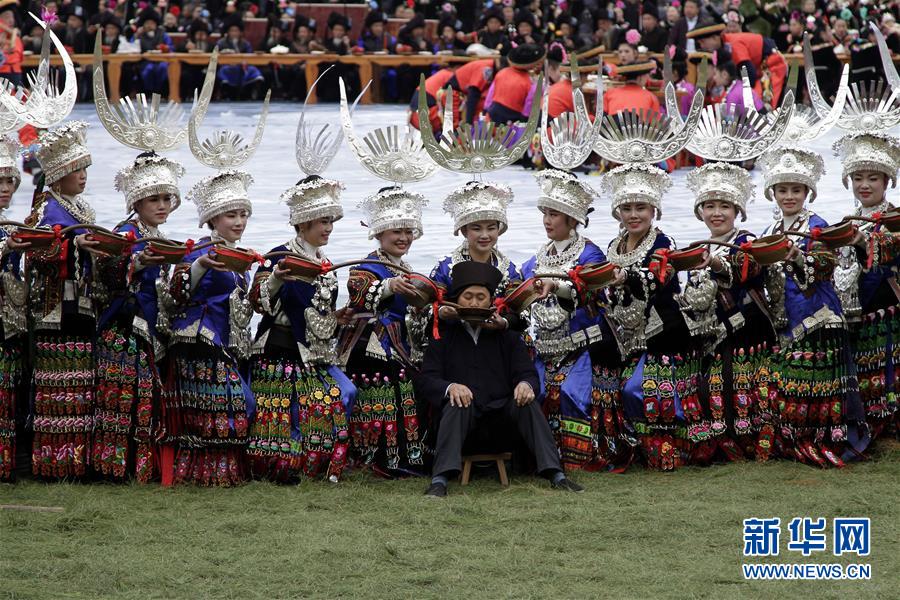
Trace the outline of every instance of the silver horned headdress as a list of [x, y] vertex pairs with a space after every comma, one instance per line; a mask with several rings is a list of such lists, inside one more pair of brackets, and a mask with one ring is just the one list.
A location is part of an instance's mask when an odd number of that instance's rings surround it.
[[[404, 125], [402, 133], [400, 125], [392, 125], [378, 128], [365, 135], [361, 142], [357, 137], [353, 127], [351, 111], [348, 105], [344, 81], [339, 78], [341, 122], [342, 128], [349, 145], [360, 164], [373, 175], [397, 184], [421, 181], [433, 175], [437, 167], [425, 151], [420, 134], [408, 124]], [[370, 81], [359, 97], [365, 93], [371, 83]]]
[[734, 206], [741, 216], [742, 220], [746, 220], [746, 205], [753, 192], [752, 180], [748, 171], [742, 167], [726, 163], [717, 162], [706, 164], [690, 172], [687, 177], [687, 183], [695, 197], [694, 207], [695, 215], [700, 219], [700, 207], [706, 202], [715, 200], [728, 202]]
[[429, 116], [429, 111], [426, 100], [425, 79], [423, 74], [420, 81], [418, 110], [420, 133], [424, 147], [435, 163], [448, 170], [463, 173], [483, 173], [500, 169], [520, 159], [530, 144], [538, 124], [543, 85], [543, 75], [538, 78], [536, 91], [534, 95], [528, 121], [525, 127], [501, 125], [482, 118], [473, 124], [463, 123], [453, 129], [452, 94], [445, 94], [446, 103], [443, 118], [443, 129], [439, 140], [435, 139]]
[[894, 65], [883, 35], [875, 23], [871, 23], [871, 28], [876, 38], [888, 86], [884, 85], [884, 80], [854, 83], [842, 114], [837, 123], [838, 127], [851, 133], [868, 132], [885, 132], [900, 123], [900, 78]]
[[229, 130], [221, 130], [214, 132], [213, 137], [202, 140], [198, 140], [197, 131], [207, 113], [216, 75], [217, 53], [213, 53], [199, 98], [195, 96], [194, 104], [188, 124], [188, 136], [191, 152], [200, 163], [215, 169], [235, 169], [248, 161], [255, 152], [261, 142], [268, 113], [271, 90], [267, 92], [253, 139], [249, 144], [245, 144], [242, 135]]
[[[73, 62], [61, 41], [45, 22], [30, 12], [29, 14], [44, 30], [40, 62], [37, 71], [29, 74], [27, 86], [18, 87], [6, 80], [2, 81], [2, 89], [4, 93], [0, 93], [0, 105], [19, 121], [30, 124], [39, 129], [46, 129], [54, 126], [63, 121], [71, 112], [76, 100], [77, 84]], [[50, 76], [50, 44], [51, 40], [63, 60], [65, 74], [65, 83], [61, 92]], [[11, 116], [3, 118], [6, 122]]]
[[[580, 74], [575, 56], [573, 54], [570, 66], [573, 100], [575, 112], [564, 112], [552, 120], [548, 126], [548, 117], [549, 93], [544, 93], [540, 132], [542, 152], [548, 163], [559, 169], [569, 170], [574, 169], [584, 163], [591, 153], [603, 119], [597, 118], [592, 124], [583, 92], [580, 88]], [[602, 79], [598, 79], [596, 92], [597, 114], [602, 113], [602, 98], [603, 92]], [[602, 71], [602, 61], [599, 69]]]
[[[110, 105], [106, 91], [101, 54], [101, 36], [97, 35], [93, 57], [93, 78], [94, 100], [98, 117], [101, 123], [114, 139], [124, 145], [138, 150], [162, 152], [173, 149], [187, 140], [187, 127], [184, 108], [179, 103], [170, 102], [160, 111], [161, 96], [156, 93], [152, 94], [149, 101], [143, 93], [138, 94], [135, 102], [128, 97], [120, 99], [118, 105]], [[204, 117], [210, 100], [207, 96], [199, 105], [196, 116], [200, 122]], [[215, 71], [218, 50], [215, 49], [208, 69]], [[212, 86], [204, 86], [203, 93], [212, 93]]]
[[388, 230], [397, 229], [411, 229], [415, 240], [423, 235], [422, 212], [427, 203], [425, 197], [420, 194], [409, 191], [399, 187], [388, 187], [366, 198], [358, 207], [366, 213], [369, 230], [368, 239], [373, 239], [378, 234]]
[[178, 163], [153, 153], [138, 156], [133, 164], [121, 169], [116, 175], [114, 184], [116, 190], [121, 192], [125, 195], [126, 203], [126, 213], [130, 213], [134, 209], [134, 205], [141, 199], [160, 194], [169, 194], [172, 198], [172, 208], [173, 212], [180, 205], [181, 195], [178, 186], [178, 181], [184, 174], [184, 168]]
[[573, 174], [565, 171], [554, 169], [544, 169], [536, 174], [535, 177], [541, 190], [537, 203], [538, 209], [549, 209], [560, 212], [574, 219], [582, 225], [586, 225], [589, 212], [597, 194], [590, 186], [580, 180]]

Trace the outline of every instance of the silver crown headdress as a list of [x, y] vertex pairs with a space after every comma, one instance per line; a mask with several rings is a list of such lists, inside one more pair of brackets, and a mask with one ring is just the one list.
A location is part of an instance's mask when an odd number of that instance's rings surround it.
[[388, 187], [368, 197], [357, 206], [366, 213], [369, 230], [368, 238], [372, 239], [381, 232], [394, 229], [411, 229], [415, 240], [423, 235], [422, 213], [427, 201], [423, 195], [397, 187]]
[[461, 228], [466, 225], [480, 221], [498, 221], [500, 225], [500, 233], [505, 232], [508, 227], [508, 223], [506, 209], [513, 200], [513, 194], [510, 188], [502, 184], [490, 182], [470, 181], [462, 186], [453, 190], [443, 202], [443, 210], [452, 216], [454, 221], [454, 235], [458, 235]]
[[[184, 122], [185, 112], [181, 104], [170, 102], [160, 112], [160, 95], [156, 93], [152, 94], [149, 101], [143, 93], [138, 94], [135, 102], [128, 97], [122, 98], [117, 105], [110, 105], [105, 86], [101, 50], [102, 36], [97, 35], [93, 57], [93, 78], [94, 100], [98, 117], [101, 123], [114, 139], [127, 146], [140, 150], [162, 152], [175, 148], [187, 139], [187, 128]], [[206, 98], [198, 104], [196, 118], [202, 122], [210, 99]], [[214, 73], [216, 69], [218, 49], [214, 49], [208, 69]], [[212, 93], [212, 86], [203, 86], [203, 94]]]
[[[575, 112], [565, 112], [559, 115], [548, 124], [549, 89], [544, 92], [540, 132], [541, 138], [541, 150], [548, 163], [557, 168], [567, 170], [574, 169], [584, 163], [591, 153], [603, 119], [597, 118], [592, 124], [583, 92], [580, 87], [580, 75], [577, 60], [573, 54], [570, 66], [572, 94]], [[601, 108], [597, 113], [602, 112], [602, 99], [603, 92], [602, 79], [598, 79], [596, 94], [597, 105]], [[599, 68], [602, 72], [602, 60]]]
[[199, 219], [199, 225], [202, 226], [216, 216], [234, 210], [245, 210], [252, 215], [252, 205], [249, 198], [248, 188], [253, 182], [252, 176], [246, 172], [234, 170], [225, 170], [202, 179], [189, 190], [187, 196], [197, 207]]
[[[63, 121], [71, 112], [76, 100], [77, 84], [73, 62], [61, 41], [45, 22], [33, 14], [28, 13], [44, 30], [40, 62], [37, 71], [29, 74], [27, 86], [16, 86], [6, 79], [2, 83], [2, 89], [4, 93], [0, 93], [0, 105], [19, 121], [28, 123], [39, 129], [46, 129], [54, 126]], [[61, 93], [50, 75], [50, 44], [51, 40], [63, 60], [65, 74], [65, 84]], [[9, 116], [4, 121], [13, 117]]]
[[115, 177], [115, 189], [124, 193], [126, 201], [126, 213], [130, 213], [134, 208], [135, 203], [144, 198], [161, 194], [167, 194], [173, 197], [172, 208], [173, 212], [180, 205], [181, 197], [178, 185], [178, 179], [184, 175], [184, 169], [179, 163], [154, 154], [137, 156], [133, 164], [120, 170]]
[[597, 195], [591, 187], [578, 179], [575, 175], [565, 171], [554, 169], [544, 169], [534, 175], [542, 192], [537, 201], [537, 205], [540, 210], [545, 208], [560, 212], [574, 219], [582, 225], [586, 225], [588, 216], [591, 206]]
[[717, 162], [706, 164], [690, 172], [687, 176], [687, 183], [695, 197], [694, 209], [696, 217], [700, 218], [700, 208], [705, 202], [715, 200], [724, 201], [734, 205], [742, 217], [742, 221], [746, 219], [746, 205], [753, 192], [752, 180], [748, 171], [740, 166]]
[[18, 139], [10, 135], [2, 135], [0, 138], [0, 177], [4, 178], [8, 177], [14, 179], [14, 187], [17, 189], [21, 181], [21, 173], [18, 167], [18, 155], [20, 148]]
[[816, 184], [825, 171], [824, 161], [820, 155], [814, 152], [797, 148], [772, 148], [762, 154], [759, 158], [759, 163], [763, 171], [764, 183], [764, 194], [770, 200], [774, 201], [773, 187], [782, 183], [797, 183], [805, 185], [809, 191], [809, 202], [814, 201], [817, 195]]
[[38, 138], [37, 158], [41, 166], [47, 185], [51, 185], [71, 173], [92, 165], [92, 159], [86, 144], [86, 131], [88, 124], [82, 121], [72, 121], [52, 130], [42, 132]]
[[543, 75], [538, 78], [536, 91], [534, 95], [528, 121], [525, 127], [501, 125], [482, 118], [473, 124], [463, 123], [453, 130], [452, 94], [446, 94], [442, 133], [440, 139], [436, 141], [429, 117], [429, 111], [426, 100], [425, 79], [424, 75], [420, 78], [418, 110], [420, 133], [424, 147], [435, 163], [448, 170], [463, 173], [482, 173], [497, 170], [509, 165], [520, 159], [530, 144], [537, 127], [543, 90]]
[[249, 144], [245, 144], [242, 135], [229, 130], [220, 130], [213, 133], [212, 137], [199, 141], [197, 131], [206, 115], [215, 82], [217, 61], [217, 54], [214, 53], [210, 61], [199, 98], [195, 95], [194, 105], [188, 123], [188, 136], [191, 152], [198, 161], [207, 166], [216, 169], [235, 169], [248, 161], [255, 152], [261, 142], [268, 113], [271, 90], [267, 92], [253, 139]]
[[843, 166], [842, 179], [845, 188], [849, 188], [849, 180], [853, 173], [866, 170], [879, 172], [887, 175], [890, 179], [892, 187], [896, 187], [898, 169], [900, 169], [900, 140], [884, 133], [871, 132], [851, 134], [837, 140], [833, 145], [834, 154], [840, 157]]
[[601, 188], [612, 195], [612, 216], [619, 221], [618, 208], [624, 204], [637, 203], [645, 203], [654, 207], [659, 219], [662, 214], [662, 196], [671, 186], [671, 179], [667, 173], [655, 166], [644, 163], [632, 163], [616, 167], [604, 175]]
[[[350, 147], [361, 165], [373, 175], [397, 184], [421, 181], [433, 175], [437, 167], [424, 149], [421, 136], [409, 124], [405, 125], [403, 134], [398, 125], [391, 125], [373, 130], [365, 136], [361, 142], [354, 133], [351, 112], [347, 101], [344, 80], [339, 78], [341, 122], [342, 129]], [[371, 82], [368, 83], [358, 98], [365, 94]]]

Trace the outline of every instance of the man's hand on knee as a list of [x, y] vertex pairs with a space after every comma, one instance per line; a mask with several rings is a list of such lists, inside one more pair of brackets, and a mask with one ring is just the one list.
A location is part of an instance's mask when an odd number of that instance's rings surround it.
[[448, 396], [451, 406], [459, 408], [468, 408], [471, 404], [473, 400], [473, 395], [470, 389], [464, 385], [455, 383], [450, 385], [447, 391]]
[[529, 404], [535, 400], [535, 395], [534, 391], [529, 383], [523, 381], [517, 385], [514, 391], [514, 396], [517, 406], [521, 407]]

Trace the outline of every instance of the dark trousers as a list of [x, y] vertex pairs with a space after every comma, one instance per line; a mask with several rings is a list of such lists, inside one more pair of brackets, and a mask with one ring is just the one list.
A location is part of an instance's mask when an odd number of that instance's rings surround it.
[[460, 471], [462, 466], [462, 448], [468, 434], [480, 424], [487, 422], [495, 427], [515, 425], [520, 435], [535, 457], [538, 473], [562, 470], [558, 451], [546, 418], [536, 401], [520, 408], [511, 396], [506, 405], [501, 409], [476, 415], [475, 407], [463, 408], [454, 407], [448, 402], [443, 406], [438, 431], [435, 460], [432, 471], [434, 475], [446, 475], [447, 473]]

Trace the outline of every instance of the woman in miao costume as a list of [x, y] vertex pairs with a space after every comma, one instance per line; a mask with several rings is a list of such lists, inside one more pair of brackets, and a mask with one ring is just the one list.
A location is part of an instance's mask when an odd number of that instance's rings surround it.
[[342, 331], [340, 355], [349, 355], [346, 370], [359, 390], [351, 419], [351, 434], [357, 459], [377, 472], [389, 476], [423, 469], [424, 459], [419, 413], [413, 391], [412, 378], [416, 368], [411, 358], [411, 345], [406, 319], [411, 300], [418, 294], [401, 269], [412, 270], [403, 258], [423, 232], [421, 216], [426, 200], [422, 195], [394, 186], [384, 188], [361, 203], [369, 228], [369, 239], [376, 239], [379, 247], [365, 257], [388, 264], [363, 264], [351, 268], [347, 285], [350, 296], [349, 306], [354, 312], [354, 321]]
[[[13, 226], [0, 226], [0, 481], [10, 481], [14, 478], [17, 452], [16, 438], [17, 430], [22, 430], [28, 415], [28, 404], [23, 384], [23, 354], [27, 340], [27, 289], [22, 279], [21, 266], [22, 254], [30, 244], [10, 237], [15, 230]], [[19, 143], [11, 137], [4, 137], [0, 142], [0, 221], [6, 220], [4, 214], [21, 182], [21, 175], [17, 163]]]
[[[586, 265], [604, 262], [606, 258], [600, 248], [579, 232], [578, 228], [586, 226], [596, 192], [568, 171], [547, 168], [536, 175], [540, 191], [536, 205], [543, 215], [543, 225], [549, 241], [541, 245], [536, 254], [522, 265], [523, 278], [538, 278], [535, 285], [546, 290], [547, 295], [530, 306], [531, 337], [543, 394], [542, 406], [548, 418], [560, 450], [564, 469], [606, 467], [616, 450], [618, 441], [615, 435], [609, 436], [606, 425], [618, 432], [621, 413], [615, 410], [618, 397], [618, 368], [598, 365], [598, 373], [594, 373], [589, 346], [611, 338], [611, 334], [596, 303], [590, 301], [577, 272]], [[572, 279], [541, 278], [542, 275], [562, 275]]]
[[161, 384], [159, 361], [163, 357], [168, 338], [157, 326], [162, 300], [157, 291], [168, 286], [169, 267], [163, 265], [164, 257], [154, 253], [142, 239], [162, 237], [158, 228], [180, 204], [178, 181], [185, 171], [179, 164], [150, 152], [139, 154], [133, 164], [119, 171], [115, 179], [116, 189], [124, 194], [127, 219], [114, 230], [137, 241], [126, 254], [97, 260], [97, 287], [106, 298], [98, 320], [97, 357], [96, 417], [93, 450], [93, 467], [107, 478], [120, 480], [133, 475], [139, 482], [147, 482], [158, 473], [155, 438], [159, 430]]
[[809, 464], [843, 466], [843, 453], [852, 449], [865, 423], [849, 346], [846, 324], [832, 280], [836, 260], [834, 254], [821, 242], [814, 240], [818, 232], [828, 224], [805, 206], [816, 198], [816, 185], [824, 170], [822, 158], [816, 153], [792, 147], [778, 147], [761, 154], [759, 163], [763, 171], [765, 196], [777, 204], [776, 221], [764, 230], [763, 236], [786, 233], [809, 234], [810, 238], [790, 236], [794, 246], [784, 261], [767, 269], [767, 288], [770, 310], [783, 343], [773, 360], [777, 362], [779, 383], [777, 447], [780, 453]]
[[92, 431], [94, 427], [94, 340], [96, 332], [95, 312], [91, 289], [94, 270], [91, 256], [103, 256], [87, 229], [76, 227], [63, 234], [62, 229], [80, 224], [95, 224], [95, 211], [83, 197], [91, 156], [86, 146], [86, 123], [74, 121], [40, 134], [37, 154], [48, 189], [36, 197], [28, 224], [57, 230], [58, 237], [49, 248], [29, 250], [26, 255], [26, 278], [30, 291], [30, 307], [34, 331], [33, 364], [33, 395], [34, 433], [32, 467], [34, 474], [42, 478], [82, 477], [90, 473]]
[[660, 217], [662, 196], [671, 184], [669, 176], [657, 167], [644, 164], [629, 164], [612, 169], [603, 179], [604, 189], [612, 195], [612, 214], [620, 222], [621, 232], [610, 244], [607, 254], [608, 260], [619, 267], [616, 280], [600, 298], [626, 364], [622, 377], [622, 402], [625, 415], [638, 437], [647, 466], [656, 470], [671, 470], [688, 463], [690, 446], [685, 425], [683, 404], [697, 402], [700, 365], [699, 350], [691, 340], [677, 298], [680, 291], [679, 281], [667, 259], [668, 253], [676, 248], [674, 241], [653, 224]]
[[750, 176], [745, 169], [728, 163], [712, 162], [690, 172], [686, 180], [694, 196], [694, 213], [709, 229], [708, 239], [716, 243], [707, 244], [708, 255], [702, 268], [688, 271], [681, 302], [691, 336], [703, 338], [706, 359], [699, 403], [684, 407], [689, 436], [693, 444], [692, 463], [704, 464], [718, 458], [736, 460], [749, 455], [763, 461], [771, 456], [775, 437], [773, 408], [778, 393], [769, 358], [776, 335], [766, 306], [763, 269], [751, 255], [749, 245], [757, 236], [736, 224], [737, 218], [746, 219], [747, 203], [754, 190]]
[[888, 185], [895, 188], [900, 159], [900, 142], [895, 137], [880, 133], [859, 133], [846, 136], [835, 143], [835, 149], [843, 164], [842, 180], [845, 186], [851, 188], [857, 206], [852, 216], [870, 219], [854, 221], [861, 233], [854, 246], [840, 249], [834, 280], [846, 317], [851, 324], [850, 330], [860, 392], [872, 436], [876, 436], [890, 423], [898, 408], [897, 395], [900, 389], [900, 291], [896, 279], [900, 258], [900, 243], [897, 236], [876, 222], [877, 217], [897, 208], [887, 200]]
[[[248, 298], [249, 274], [232, 272], [218, 257], [215, 249], [207, 247], [189, 252], [174, 270], [170, 288], [173, 305], [171, 312], [171, 345], [169, 350], [168, 373], [163, 398], [164, 449], [161, 467], [163, 482], [192, 483], [209, 486], [232, 486], [246, 479], [245, 454], [254, 407], [253, 397], [241, 367], [249, 355], [249, 326], [252, 310]], [[226, 170], [201, 180], [190, 189], [188, 197], [197, 207], [200, 227], [208, 226], [212, 234], [197, 241], [199, 245], [211, 240], [229, 248], [235, 248], [243, 234], [252, 210], [248, 189], [254, 179], [244, 171]]]
[[[338, 481], [347, 463], [350, 440], [348, 417], [356, 394], [353, 384], [337, 366], [337, 326], [346, 311], [335, 311], [339, 283], [334, 273], [325, 270], [310, 283], [299, 279], [284, 265], [283, 258], [276, 257], [264, 262], [255, 275], [251, 295], [254, 309], [263, 315], [254, 340], [251, 375], [259, 410], [252, 428], [249, 453], [254, 476], [289, 482], [304, 474], [308, 477], [324, 476], [333, 483]], [[275, 247], [270, 252], [290, 252], [316, 264], [329, 265], [324, 251], [335, 223], [344, 216], [341, 201], [342, 183], [311, 174], [281, 195], [288, 207], [295, 236], [284, 244]]]

